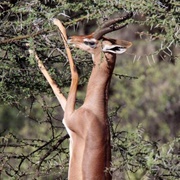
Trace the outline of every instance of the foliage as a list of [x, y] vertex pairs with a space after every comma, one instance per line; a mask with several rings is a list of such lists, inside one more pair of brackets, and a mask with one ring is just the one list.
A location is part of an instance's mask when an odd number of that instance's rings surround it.
[[118, 179], [122, 175], [118, 172], [124, 172], [127, 179], [138, 179], [136, 180], [143, 179], [169, 179], [171, 180], [179, 178], [179, 172], [180, 164], [178, 160], [179, 158], [178, 152], [180, 139], [175, 139], [171, 142], [168, 143], [161, 146], [156, 142], [150, 141], [145, 140], [144, 135], [144, 130], [140, 127], [136, 130], [128, 133], [122, 131], [114, 134], [113, 149], [114, 154], [114, 158], [112, 168], [113, 166], [114, 176]]
[[[2, 93], [1, 99], [6, 102], [16, 101], [20, 98], [15, 94], [21, 94], [21, 98], [27, 98], [28, 95], [40, 92], [44, 92], [49, 88], [37, 69], [36, 64], [33, 59], [30, 59], [28, 53], [26, 44], [32, 42], [32, 37], [36, 46], [38, 53], [49, 69], [55, 76], [53, 77], [63, 77], [56, 79], [62, 88], [63, 86], [68, 84], [69, 78], [70, 76], [67, 75], [67, 80], [64, 76], [64, 74], [69, 74], [67, 71], [66, 60], [63, 55], [64, 47], [59, 41], [59, 38], [55, 38], [55, 32], [57, 31], [54, 26], [52, 26], [50, 19], [54, 17], [58, 17], [64, 21], [66, 26], [72, 26], [78, 22], [102, 17], [105, 18], [116, 12], [129, 11], [134, 11], [135, 17], [132, 22], [142, 25], [150, 26], [150, 31], [148, 32], [141, 32], [141, 37], [144, 33], [148, 36], [149, 35], [151, 39], [161, 39], [161, 47], [159, 51], [167, 48], [169, 49], [172, 44], [176, 45], [179, 41], [178, 33], [179, 29], [178, 23], [179, 21], [178, 11], [179, 5], [177, 1], [171, 1], [167, 3], [162, 1], [134, 1], [136, 2], [126, 1], [121, 2], [115, 1], [102, 1], [90, 0], [82, 2], [54, 1], [40, 1], [36, 0], [30, 1], [20, 1], [19, 0], [6, 2], [2, 0], [1, 4], [2, 8], [1, 16], [2, 22], [0, 27], [1, 45], [1, 61], [2, 61], [0, 69], [2, 78], [1, 83], [1, 89]], [[52, 69], [57, 62], [62, 63], [60, 67], [65, 66], [64, 72], [58, 72]], [[147, 13], [142, 15], [145, 16], [146, 20], [139, 21], [136, 16], [143, 12]], [[79, 66], [87, 66], [84, 62], [76, 65]], [[15, 92], [11, 92], [12, 88]], [[13, 93], [13, 96], [8, 95]], [[106, 10], [108, 6], [108, 12]], [[6, 96], [8, 99], [4, 99]], [[81, 57], [80, 59], [85, 59]]]
[[122, 119], [122, 124], [126, 127], [132, 128], [138, 124], [142, 124], [146, 131], [150, 134], [152, 139], [157, 138], [162, 141], [167, 141], [171, 140], [174, 136], [178, 136], [180, 132], [179, 119], [180, 98], [179, 96], [180, 84], [179, 80], [180, 76], [179, 70], [180, 66], [180, 60], [178, 57], [176, 60], [176, 64], [175, 66], [166, 62], [162, 62], [158, 64], [154, 63], [149, 66], [148, 62], [143, 58], [139, 61], [135, 61], [133, 64], [132, 61], [123, 61], [120, 65], [115, 68], [115, 74], [118, 72], [131, 75], [132, 73], [139, 78], [135, 79], [123, 78], [121, 79], [113, 78], [111, 89], [111, 93], [112, 95], [110, 105], [117, 107], [122, 107], [118, 114], [117, 119]]
[[[179, 82], [180, 74], [178, 70], [180, 66], [179, 55], [179, 16], [180, 2], [175, 0], [137, 0], [132, 1], [102, 0], [86, 0], [82, 1], [62, 0], [1, 0], [0, 5], [0, 16], [1, 20], [0, 31], [0, 99], [1, 103], [0, 116], [1, 166], [1, 179], [38, 179], [66, 179], [68, 162], [68, 137], [61, 122], [63, 114], [49, 86], [40, 72], [34, 59], [29, 56], [28, 44], [34, 44], [38, 54], [52, 76], [66, 95], [70, 84], [70, 73], [64, 48], [57, 29], [51, 24], [51, 18], [55, 17], [62, 20], [70, 35], [74, 33], [73, 29], [90, 33], [100, 24], [108, 18], [120, 15], [128, 11], [133, 11], [134, 15], [133, 19], [128, 20], [129, 27], [116, 36], [133, 41], [134, 45], [128, 55], [120, 56], [127, 62], [118, 62], [114, 74], [122, 79], [113, 78], [110, 91], [111, 95], [110, 104], [111, 113], [109, 115], [113, 144], [113, 155], [112, 170], [114, 174], [114, 179], [141, 179], [145, 178], [156, 179], [176, 179], [180, 177], [178, 155], [179, 141], [178, 137], [179, 129], [178, 125], [180, 104], [179, 93], [180, 86]], [[72, 49], [73, 56], [80, 75], [79, 89], [83, 90], [84, 86], [88, 79], [92, 66], [91, 56], [79, 50]], [[80, 104], [82, 96], [81, 92], [76, 103]]]

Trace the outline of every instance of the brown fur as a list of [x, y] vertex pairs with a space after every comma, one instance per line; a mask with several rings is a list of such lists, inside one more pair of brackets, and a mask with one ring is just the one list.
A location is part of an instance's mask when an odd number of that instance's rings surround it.
[[70, 114], [65, 112], [65, 116], [64, 123], [69, 130], [70, 137], [70, 149], [71, 153], [69, 169], [69, 180], [110, 180], [112, 179], [110, 171], [111, 159], [110, 131], [107, 112], [108, 98], [108, 91], [111, 78], [113, 70], [115, 65], [116, 55], [112, 53], [104, 53], [101, 51], [104, 44], [108, 44], [109, 45], [117, 43], [117, 42], [123, 44], [126, 48], [130, 47], [131, 43], [126, 41], [119, 41], [111, 39], [105, 38], [101, 41], [97, 41], [97, 47], [93, 49], [84, 44], [83, 39], [85, 38], [91, 39], [94, 37], [91, 35], [87, 36], [73, 36], [70, 41], [77, 47], [90, 53], [93, 54], [93, 60], [94, 64], [90, 78], [88, 83], [86, 96], [83, 104], [81, 107]]

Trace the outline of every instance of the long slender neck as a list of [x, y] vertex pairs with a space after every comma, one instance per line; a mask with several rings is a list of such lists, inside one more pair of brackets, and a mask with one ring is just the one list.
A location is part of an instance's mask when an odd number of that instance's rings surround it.
[[90, 78], [88, 83], [86, 97], [84, 103], [85, 104], [86, 104], [98, 107], [104, 107], [104, 111], [106, 109], [108, 96], [108, 91], [111, 78], [115, 63], [116, 55], [110, 53], [106, 53], [100, 52], [98, 53], [93, 55], [93, 60], [94, 64]]

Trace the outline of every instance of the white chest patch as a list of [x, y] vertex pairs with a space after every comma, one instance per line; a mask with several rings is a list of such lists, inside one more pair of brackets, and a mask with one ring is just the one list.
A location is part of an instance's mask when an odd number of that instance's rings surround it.
[[71, 160], [72, 154], [72, 147], [73, 141], [72, 136], [72, 132], [67, 126], [65, 122], [64, 117], [62, 121], [62, 122], [64, 125], [68, 134], [69, 134], [70, 138], [69, 140], [70, 142], [69, 146], [70, 158]]

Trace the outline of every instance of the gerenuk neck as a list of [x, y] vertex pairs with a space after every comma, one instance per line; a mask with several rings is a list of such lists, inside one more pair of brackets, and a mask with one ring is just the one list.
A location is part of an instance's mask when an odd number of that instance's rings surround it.
[[94, 102], [96, 102], [96, 108], [98, 107], [102, 109], [96, 109], [98, 110], [105, 111], [106, 109], [108, 97], [108, 91], [110, 82], [114, 67], [116, 58], [116, 56], [115, 54], [99, 52], [101, 53], [93, 55], [93, 61], [94, 65], [90, 77], [87, 88], [86, 99], [85, 97], [84, 105], [89, 105], [93, 106]]

